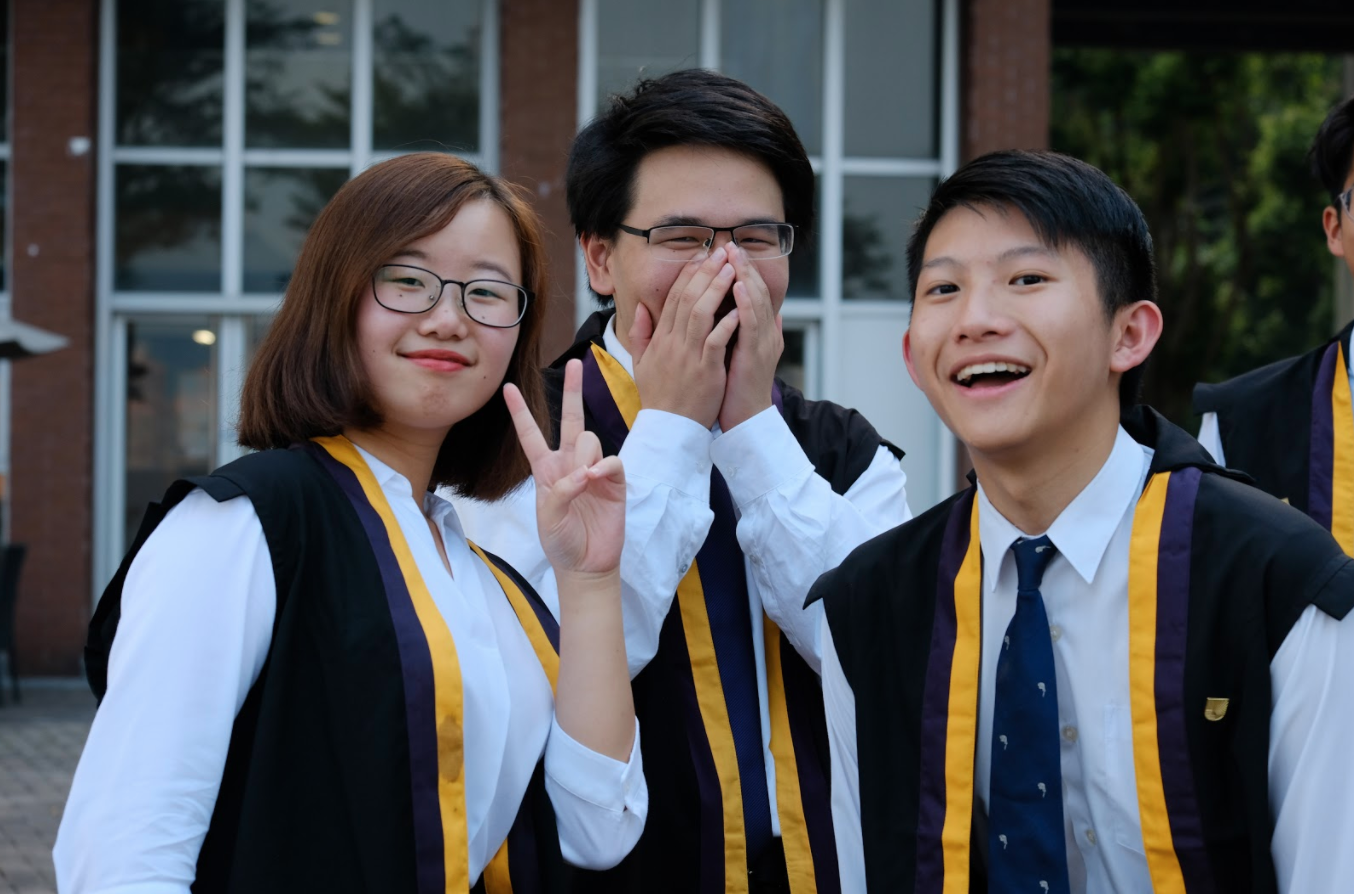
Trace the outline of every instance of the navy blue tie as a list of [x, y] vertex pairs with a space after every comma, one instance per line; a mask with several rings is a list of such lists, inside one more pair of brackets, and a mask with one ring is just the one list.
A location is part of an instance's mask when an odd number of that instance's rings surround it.
[[1018, 576], [1017, 608], [1006, 632], [996, 670], [989, 800], [989, 894], [1070, 894], [1062, 805], [1059, 723], [1053, 651], [1048, 618], [1039, 588], [1045, 568], [1057, 550], [1046, 535], [1036, 539], [1022, 539], [1013, 544]]

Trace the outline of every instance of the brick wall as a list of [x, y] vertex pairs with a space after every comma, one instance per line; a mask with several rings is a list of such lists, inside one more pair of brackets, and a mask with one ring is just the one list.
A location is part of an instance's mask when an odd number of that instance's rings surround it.
[[987, 152], [1007, 148], [1047, 148], [1050, 110], [1051, 0], [971, 0], [964, 4], [964, 36], [961, 51], [962, 93], [962, 161]]
[[11, 464], [12, 540], [29, 544], [17, 609], [17, 650], [24, 675], [77, 674], [90, 608], [91, 541], [95, 163], [92, 149], [80, 155], [69, 154], [70, 139], [83, 136], [94, 142], [97, 104], [96, 67], [98, 4], [89, 0], [47, 0], [12, 4], [13, 83], [24, 89], [13, 91], [12, 132], [12, 290], [14, 318], [68, 336], [71, 346], [57, 353], [12, 364]]
[[530, 190], [547, 232], [552, 286], [542, 348], [543, 362], [550, 362], [571, 343], [574, 329], [575, 248], [565, 202], [564, 181], [568, 148], [577, 128], [578, 0], [501, 0], [501, 112], [500, 173]]

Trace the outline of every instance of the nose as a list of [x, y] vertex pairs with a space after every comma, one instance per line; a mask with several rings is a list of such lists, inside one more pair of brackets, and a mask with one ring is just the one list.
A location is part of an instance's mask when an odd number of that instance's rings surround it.
[[732, 236], [732, 232], [725, 231], [723, 232], [716, 232], [708, 251], [712, 252], [718, 248], [727, 246], [734, 241]]
[[959, 309], [954, 333], [957, 340], [980, 341], [1009, 334], [1012, 328], [1012, 321], [1003, 303], [993, 288], [979, 284], [966, 288], [959, 298]]
[[439, 300], [432, 308], [420, 317], [419, 331], [424, 334], [444, 338], [463, 338], [468, 333], [471, 323], [461, 303], [461, 287], [453, 283], [445, 283]]

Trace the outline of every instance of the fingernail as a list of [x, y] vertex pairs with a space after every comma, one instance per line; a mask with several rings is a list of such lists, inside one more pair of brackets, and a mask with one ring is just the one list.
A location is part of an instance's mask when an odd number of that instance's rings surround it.
[[718, 261], [723, 260], [727, 258], [728, 254], [725, 248], [721, 246], [714, 251], [713, 255], [717, 262]]
[[721, 269], [721, 274], [732, 275], [735, 271], [731, 264], [727, 264]]

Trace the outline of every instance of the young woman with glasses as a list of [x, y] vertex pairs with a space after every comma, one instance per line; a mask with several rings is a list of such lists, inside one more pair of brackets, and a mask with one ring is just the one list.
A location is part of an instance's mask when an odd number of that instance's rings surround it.
[[[531, 208], [505, 183], [452, 156], [426, 153], [384, 161], [347, 183], [318, 217], [302, 249], [285, 300], [248, 373], [242, 394], [239, 441], [255, 452], [206, 476], [180, 481], [152, 511], [92, 622], [88, 671], [102, 702], [78, 769], [54, 853], [61, 890], [230, 891], [539, 891], [563, 889], [571, 864], [597, 869], [619, 863], [640, 835], [648, 807], [622, 634], [618, 566], [624, 527], [625, 481], [619, 458], [603, 458], [597, 437], [583, 431], [579, 369], [569, 370], [558, 450], [542, 436], [543, 400], [537, 358], [546, 283], [540, 228]], [[511, 568], [466, 541], [452, 506], [432, 492], [442, 484], [476, 500], [500, 498], [532, 474], [537, 483], [541, 537], [560, 581], [558, 604], [547, 606]]]

